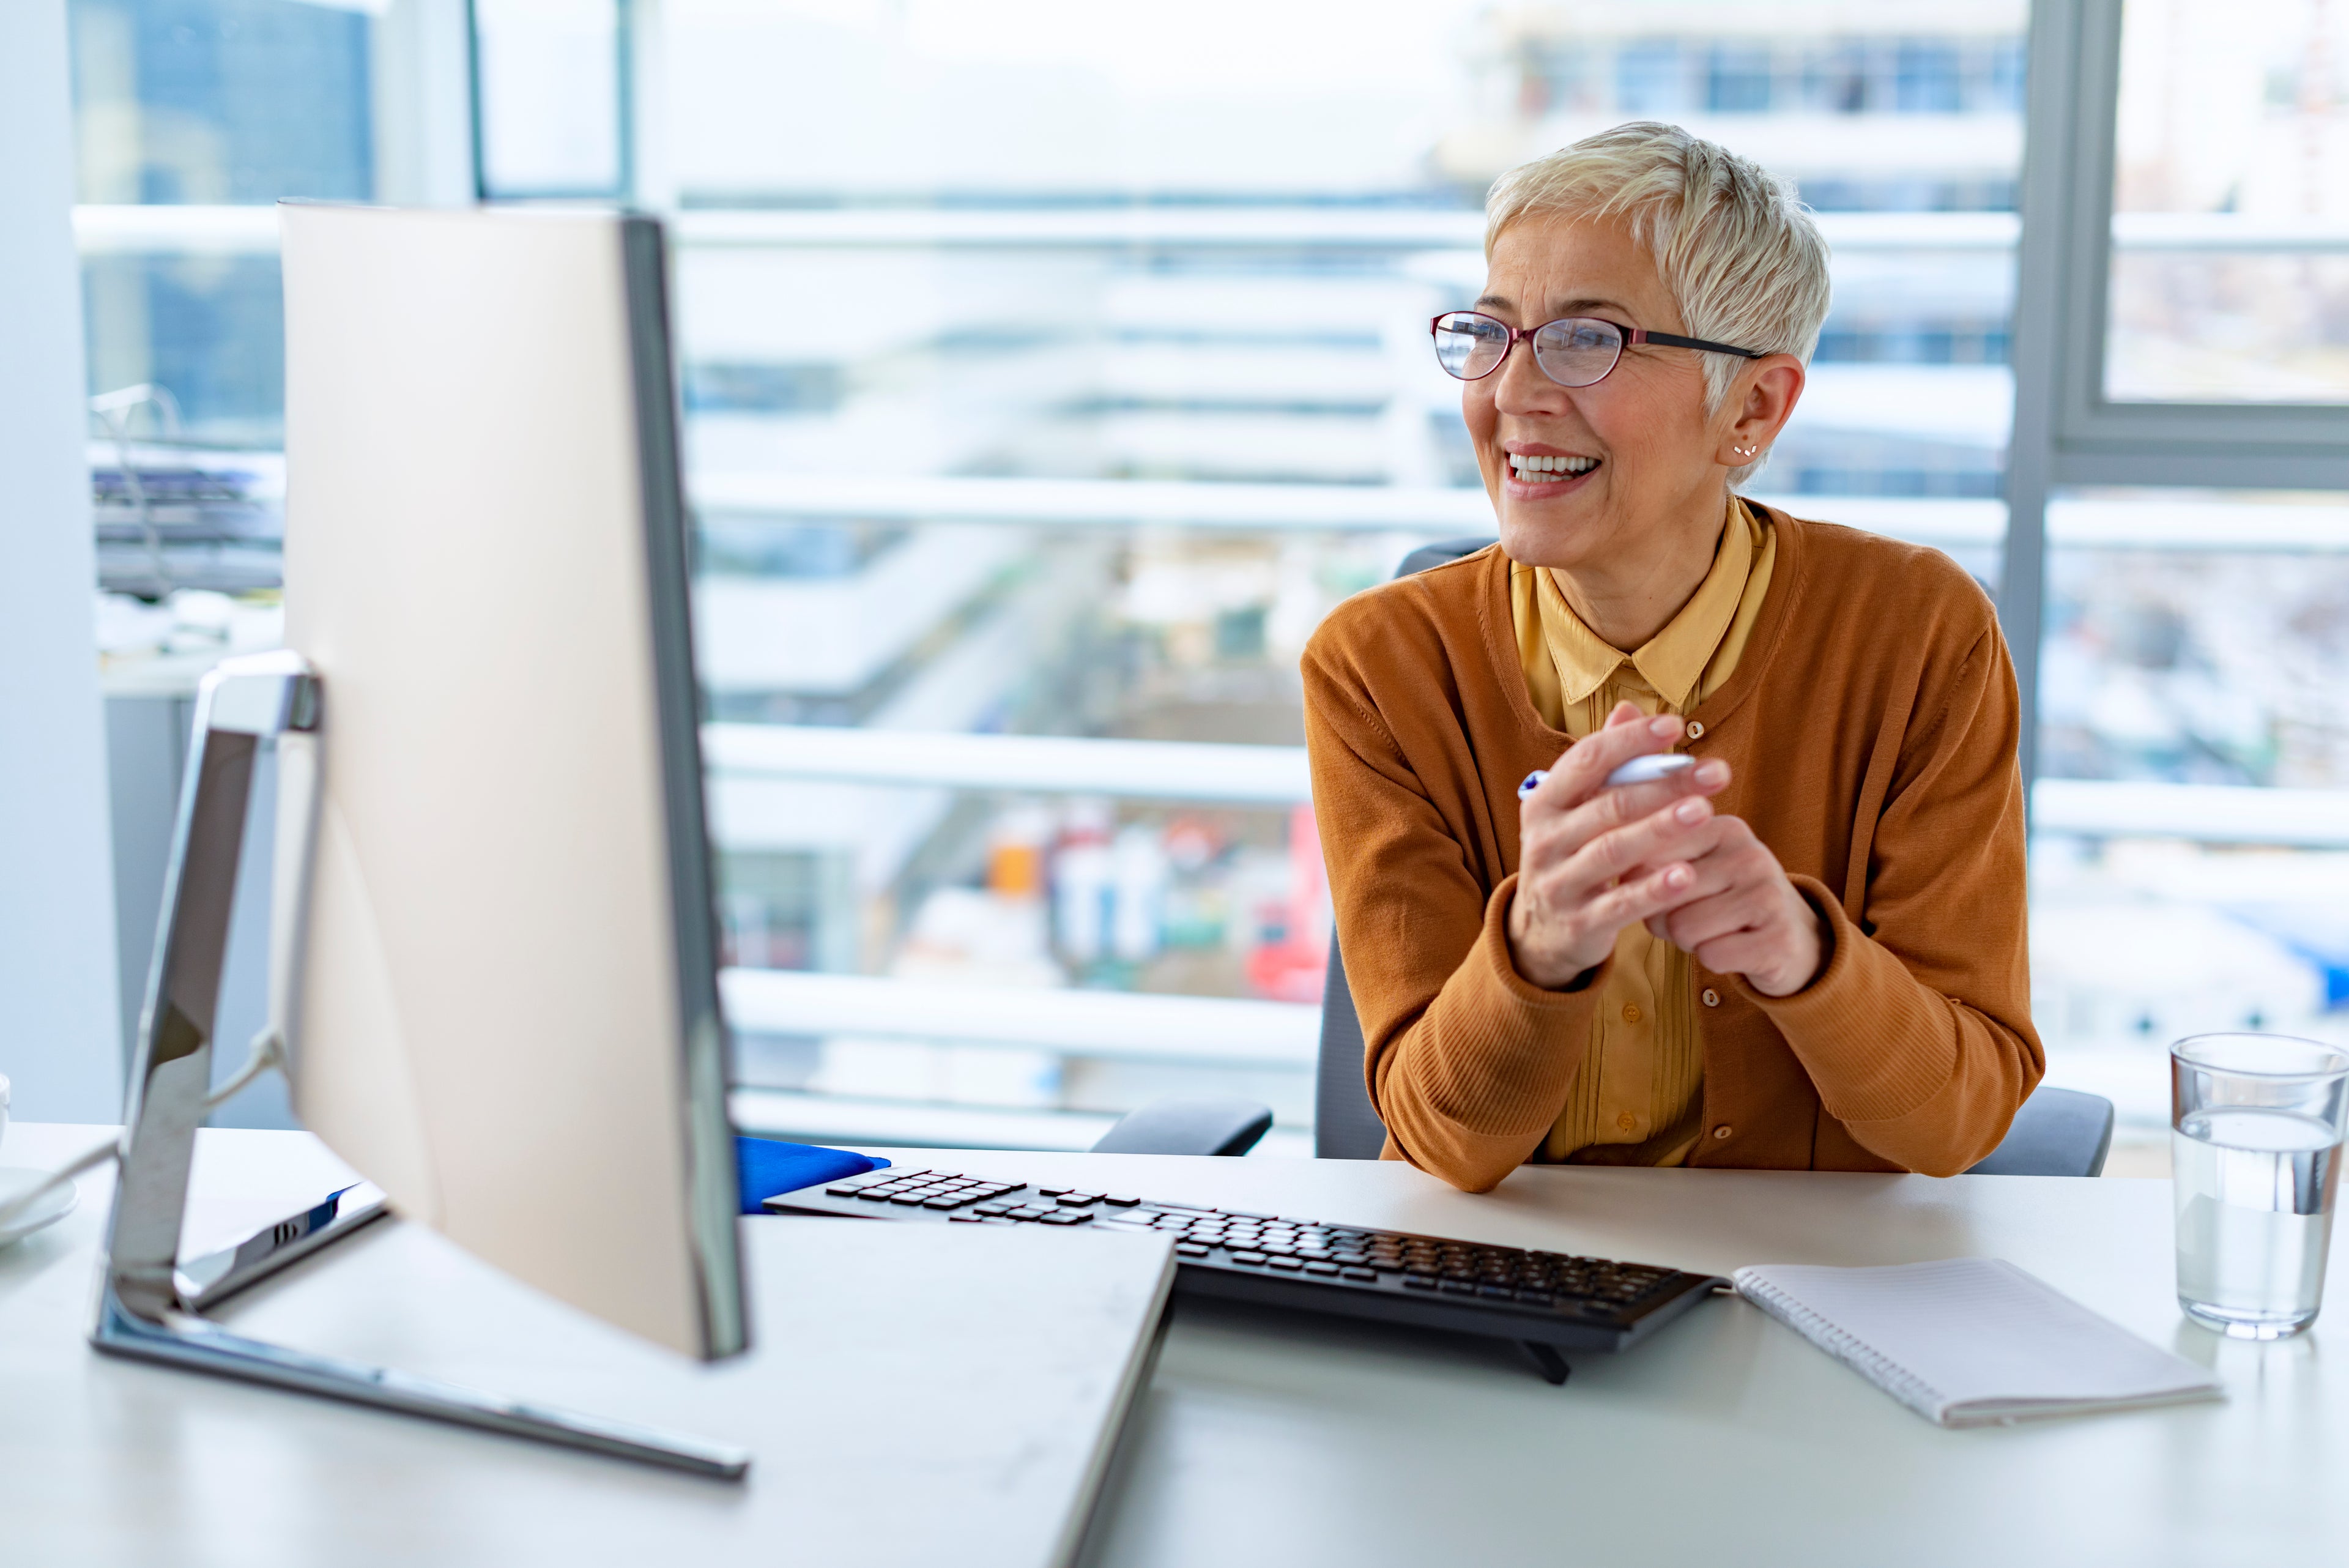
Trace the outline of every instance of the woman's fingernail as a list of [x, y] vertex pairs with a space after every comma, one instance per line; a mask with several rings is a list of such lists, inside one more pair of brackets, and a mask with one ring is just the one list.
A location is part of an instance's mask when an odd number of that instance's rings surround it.
[[1692, 874], [1690, 868], [1684, 866], [1676, 866], [1668, 871], [1664, 877], [1667, 887], [1676, 889], [1686, 886], [1691, 879]]
[[1651, 734], [1660, 739], [1674, 738], [1681, 733], [1681, 722], [1674, 718], [1665, 716], [1652, 719], [1649, 725]]
[[1726, 782], [1730, 774], [1729, 764], [1718, 760], [1708, 760], [1700, 763], [1694, 771], [1695, 781], [1703, 785], [1713, 785]]
[[1675, 818], [1684, 824], [1694, 825], [1709, 814], [1709, 806], [1702, 799], [1690, 799], [1681, 803], [1674, 810]]

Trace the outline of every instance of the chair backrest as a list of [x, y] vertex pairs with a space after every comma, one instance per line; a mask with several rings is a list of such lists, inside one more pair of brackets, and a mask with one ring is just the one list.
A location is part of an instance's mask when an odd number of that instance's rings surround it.
[[1377, 1159], [1385, 1141], [1385, 1128], [1367, 1094], [1364, 1073], [1365, 1044], [1343, 968], [1339, 944], [1333, 933], [1326, 974], [1315, 1096], [1315, 1153], [1320, 1158]]
[[[1316, 1156], [1324, 1158], [1377, 1158], [1385, 1141], [1385, 1128], [1366, 1092], [1363, 1066], [1365, 1045], [1334, 932], [1325, 982], [1316, 1084]], [[1972, 1168], [1975, 1174], [2099, 1176], [2108, 1151], [2115, 1119], [2112, 1104], [2101, 1096], [2043, 1086], [2023, 1104], [2000, 1147]], [[1446, 540], [1415, 549], [1404, 557], [1395, 576], [1403, 576], [1464, 556], [1495, 542], [1487, 537]]]

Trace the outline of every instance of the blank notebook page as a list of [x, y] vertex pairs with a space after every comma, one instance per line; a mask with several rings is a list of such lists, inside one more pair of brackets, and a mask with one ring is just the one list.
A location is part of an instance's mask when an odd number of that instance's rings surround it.
[[1759, 1265], [1739, 1270], [1733, 1279], [1740, 1293], [1931, 1420], [1956, 1426], [2213, 1397], [2220, 1389], [2207, 1370], [2139, 1339], [2009, 1262], [1978, 1258], [1880, 1267]]

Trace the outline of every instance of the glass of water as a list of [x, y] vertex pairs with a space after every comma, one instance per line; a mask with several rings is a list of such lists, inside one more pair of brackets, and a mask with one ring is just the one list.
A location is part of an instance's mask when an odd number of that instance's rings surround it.
[[2178, 1299], [2189, 1318], [2234, 1337], [2271, 1340], [2295, 1334], [2316, 1318], [2320, 1307], [2349, 1094], [2349, 1053], [2313, 1042], [2276, 1035], [2236, 1033], [2191, 1036], [2172, 1046], [2174, 1175]]

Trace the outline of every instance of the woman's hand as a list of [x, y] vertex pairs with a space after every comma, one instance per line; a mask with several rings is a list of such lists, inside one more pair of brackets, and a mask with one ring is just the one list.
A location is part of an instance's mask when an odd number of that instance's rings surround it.
[[1667, 751], [1682, 729], [1678, 718], [1644, 719], [1632, 704], [1619, 703], [1605, 727], [1569, 748], [1521, 807], [1520, 866], [1507, 927], [1513, 959], [1523, 978], [1546, 989], [1564, 989], [1608, 957], [1622, 927], [1676, 910], [1692, 896], [1703, 896], [1694, 862], [1715, 850], [1721, 821], [1705, 798], [1728, 784], [1728, 764], [1712, 759], [1650, 784], [1606, 789], [1606, 776], [1632, 757]]
[[1681, 947], [1713, 972], [1741, 974], [1754, 990], [1772, 997], [1786, 996], [1809, 985], [1823, 965], [1827, 944], [1817, 912], [1794, 887], [1775, 857], [1741, 818], [1715, 815], [1711, 824], [1711, 847], [1688, 857], [1692, 877], [1670, 910], [1647, 918], [1651, 932]]
[[1608, 790], [1605, 776], [1634, 756], [1665, 751], [1682, 731], [1678, 718], [1643, 719], [1630, 703], [1622, 703], [1601, 730], [1570, 749], [1522, 808], [1520, 877], [1508, 919], [1512, 954], [1521, 975], [1537, 985], [1560, 990], [1606, 959], [1621, 928], [1640, 919], [1658, 939], [1671, 940], [1714, 972], [1741, 974], [1764, 995], [1785, 996], [1809, 985], [1825, 961], [1826, 943], [1819, 918], [1745, 822], [1715, 814], [1708, 798], [1729, 782], [1728, 764], [1712, 759], [1655, 783]]

